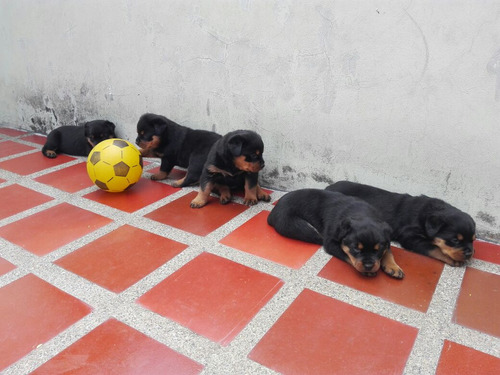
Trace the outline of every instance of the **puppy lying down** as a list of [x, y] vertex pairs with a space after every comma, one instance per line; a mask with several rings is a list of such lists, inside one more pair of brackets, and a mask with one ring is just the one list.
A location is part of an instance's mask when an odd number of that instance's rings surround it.
[[288, 193], [280, 199], [268, 217], [268, 224], [274, 227], [278, 233], [287, 237], [322, 245], [327, 253], [336, 257], [350, 264], [360, 273], [367, 276], [375, 276], [380, 268], [390, 276], [399, 279], [404, 278], [404, 272], [396, 263], [390, 248], [391, 227], [383, 221], [376, 209], [360, 199], [346, 196], [340, 193], [316, 189], [303, 189]]

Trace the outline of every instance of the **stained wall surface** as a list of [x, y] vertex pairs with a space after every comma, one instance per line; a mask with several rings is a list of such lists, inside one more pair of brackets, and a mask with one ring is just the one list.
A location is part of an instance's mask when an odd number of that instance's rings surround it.
[[221, 133], [243, 128], [258, 131], [264, 138], [266, 167], [262, 175], [262, 185], [290, 191], [302, 187], [324, 187], [337, 180], [348, 179], [398, 191], [439, 197], [470, 213], [475, 218], [482, 238], [500, 241], [500, 2], [493, 0], [418, 1], [244, 0], [168, 0], [85, 0], [4, 0], [0, 2], [0, 124], [45, 133], [60, 125], [71, 125], [102, 117], [117, 123], [119, 136], [134, 141], [136, 120], [145, 112], [159, 113], [192, 128], [214, 130]]

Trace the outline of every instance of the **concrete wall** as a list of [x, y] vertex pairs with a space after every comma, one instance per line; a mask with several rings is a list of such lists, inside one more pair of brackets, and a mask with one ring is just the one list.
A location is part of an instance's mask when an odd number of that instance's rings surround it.
[[481, 237], [500, 240], [500, 0], [417, 0], [413, 1], [291, 0], [0, 0], [0, 124], [45, 133], [58, 126], [102, 117], [116, 122], [121, 137], [134, 140], [136, 119], [145, 111], [159, 113], [188, 126], [222, 133], [239, 128], [254, 129], [264, 137], [266, 164], [262, 185], [285, 190], [307, 187], [324, 187], [335, 180], [350, 179], [398, 191], [440, 197], [468, 212], [476, 219]]

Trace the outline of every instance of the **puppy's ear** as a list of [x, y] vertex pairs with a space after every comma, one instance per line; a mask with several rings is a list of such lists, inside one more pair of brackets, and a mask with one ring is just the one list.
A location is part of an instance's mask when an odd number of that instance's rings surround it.
[[347, 236], [347, 234], [351, 231], [352, 225], [350, 224], [352, 224], [350, 219], [346, 218], [347, 219], [343, 219], [339, 226], [336, 229], [334, 233], [334, 237], [337, 242], [340, 242], [343, 238]]
[[87, 122], [83, 125], [84, 127], [84, 131], [85, 137], [89, 137], [90, 135], [90, 128], [88, 124], [88, 122]]
[[160, 123], [155, 123], [154, 125], [154, 129], [155, 135], [160, 135], [162, 132], [164, 128], [164, 124]]
[[244, 138], [239, 135], [233, 135], [228, 141], [228, 149], [233, 156], [240, 156], [241, 154], [242, 149], [243, 145], [243, 139]]
[[106, 124], [110, 129], [111, 130], [113, 130], [114, 132], [115, 128], [115, 124], [109, 121], [107, 121]]
[[426, 234], [430, 237], [435, 237], [437, 233], [438, 233], [445, 223], [441, 215], [437, 214], [432, 214], [427, 217], [425, 223], [425, 228]]
[[390, 239], [390, 238], [392, 234], [392, 227], [388, 224], [384, 222], [383, 225], [383, 230], [384, 236]]

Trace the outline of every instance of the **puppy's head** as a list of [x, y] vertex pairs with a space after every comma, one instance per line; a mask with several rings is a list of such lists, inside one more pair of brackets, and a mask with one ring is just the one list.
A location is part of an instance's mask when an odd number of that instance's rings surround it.
[[160, 137], [167, 125], [164, 117], [159, 115], [149, 114], [142, 115], [137, 124], [137, 133], [136, 144], [141, 148], [145, 150], [151, 150], [156, 149], [160, 145], [161, 137]]
[[104, 120], [96, 120], [85, 123], [84, 128], [84, 132], [88, 142], [93, 147], [102, 141], [107, 139], [116, 138], [115, 131], [115, 126], [112, 122]]
[[242, 171], [254, 173], [259, 172], [265, 165], [263, 157], [264, 145], [260, 136], [255, 132], [247, 130], [239, 130], [229, 134], [226, 145], [226, 149], [229, 155], [232, 159], [235, 167]]
[[381, 260], [383, 256], [390, 246], [390, 236], [392, 231], [390, 227], [387, 223], [380, 221], [376, 221], [366, 218], [345, 218], [338, 229], [337, 235], [342, 249], [349, 259], [351, 263], [357, 271], [367, 276], [374, 276], [380, 268]]
[[474, 220], [467, 214], [457, 209], [450, 207], [435, 213], [433, 213], [426, 217], [425, 225], [425, 229], [428, 236], [433, 239], [433, 243], [439, 248], [441, 252], [456, 261], [462, 262], [471, 258], [474, 253], [473, 242], [476, 238], [475, 232], [476, 228]]

